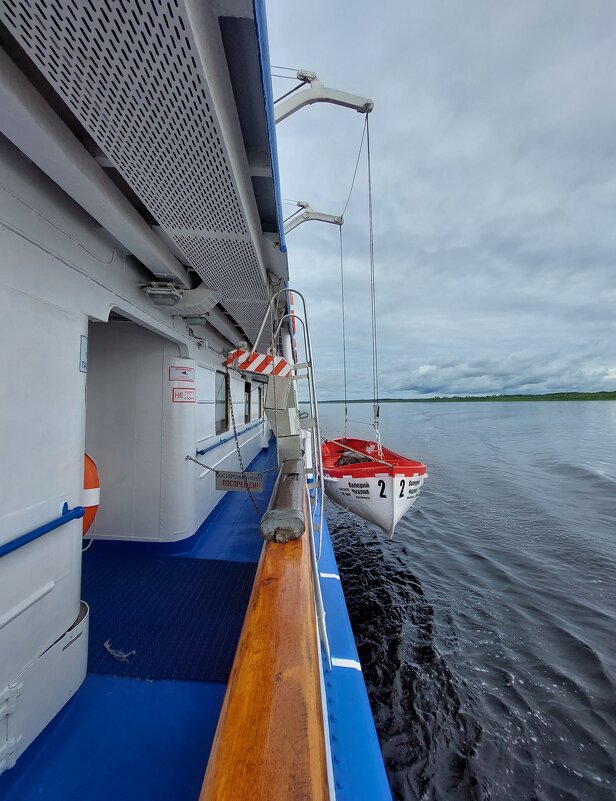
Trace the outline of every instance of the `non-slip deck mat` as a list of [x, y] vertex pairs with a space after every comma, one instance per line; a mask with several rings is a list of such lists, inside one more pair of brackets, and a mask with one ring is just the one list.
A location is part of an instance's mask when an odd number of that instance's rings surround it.
[[96, 544], [83, 558], [82, 593], [90, 608], [89, 655], [88, 668], [91, 672], [151, 679], [197, 680], [215, 682], [227, 682], [240, 634], [256, 570], [254, 563], [146, 555], [97, 548]]

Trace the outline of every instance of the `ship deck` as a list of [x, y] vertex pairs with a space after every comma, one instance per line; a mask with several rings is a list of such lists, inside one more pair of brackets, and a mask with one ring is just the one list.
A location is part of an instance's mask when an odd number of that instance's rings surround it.
[[[226, 688], [226, 680], [203, 680], [210, 676], [223, 677], [230, 667], [238, 637], [218, 637], [216, 659], [204, 662], [192, 658], [198, 645], [190, 633], [198, 618], [181, 625], [170, 580], [188, 575], [198, 582], [200, 568], [210, 568], [204, 602], [215, 605], [207, 611], [214, 633], [229, 626], [229, 609], [217, 602], [230, 572], [243, 575], [242, 607], [231, 610], [240, 629], [253, 579], [262, 546], [258, 516], [246, 494], [228, 492], [195, 535], [183, 543], [161, 545], [96, 541], [84, 557], [84, 598], [91, 605], [90, 652], [87, 677], [76, 694], [13, 767], [0, 777], [0, 796], [6, 801], [28, 801], [33, 798], [98, 801], [102, 798], [192, 801], [198, 797]], [[130, 563], [141, 590], [127, 598], [117, 586], [110, 586], [108, 595], [90, 576], [112, 568], [118, 560]], [[137, 626], [141, 611], [152, 611], [142, 603], [144, 598], [160, 599], [158, 611], [165, 611], [155, 630]], [[265, 470], [276, 465], [274, 440], [269, 449], [261, 452], [251, 464], [250, 470]], [[124, 662], [101, 648], [100, 640], [108, 629], [114, 650], [138, 651]], [[265, 474], [264, 491], [256, 498], [263, 510], [267, 505], [275, 479], [274, 471]], [[157, 659], [144, 659], [140, 670], [140, 651], [155, 639]], [[101, 600], [99, 604], [87, 597], [88, 591]], [[202, 560], [194, 568], [188, 560]], [[143, 675], [116, 675], [127, 671]], [[97, 620], [97, 607], [105, 620]], [[194, 597], [186, 599], [194, 606]]]

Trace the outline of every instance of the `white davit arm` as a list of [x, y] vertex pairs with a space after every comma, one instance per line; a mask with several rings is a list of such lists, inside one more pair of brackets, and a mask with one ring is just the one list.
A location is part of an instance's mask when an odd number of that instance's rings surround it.
[[297, 78], [304, 83], [310, 83], [310, 88], [298, 92], [280, 100], [274, 107], [276, 125], [304, 106], [319, 102], [326, 102], [356, 110], [360, 113], [370, 113], [374, 106], [372, 100], [355, 95], [326, 87], [322, 83], [313, 72], [303, 71], [297, 71]]
[[343, 222], [343, 217], [317, 212], [312, 209], [308, 203], [304, 202], [298, 202], [298, 206], [303, 209], [303, 212], [297, 214], [286, 222], [284, 228], [285, 235], [304, 222], [313, 220], [342, 226]]

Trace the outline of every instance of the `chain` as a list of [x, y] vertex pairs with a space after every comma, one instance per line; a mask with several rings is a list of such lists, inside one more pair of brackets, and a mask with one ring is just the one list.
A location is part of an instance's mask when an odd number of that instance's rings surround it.
[[[217, 468], [206, 464], [194, 458], [189, 455], [186, 455], [185, 460], [194, 462], [196, 464], [210, 471], [214, 472], [218, 472]], [[272, 467], [264, 470], [260, 470], [257, 472], [264, 474], [278, 472], [278, 467]]]
[[235, 443], [237, 452], [240, 469], [244, 478], [245, 488], [249, 496], [251, 502], [257, 514], [261, 519], [262, 513], [249, 487], [248, 479], [245, 474], [246, 473], [243, 461], [235, 420], [233, 399], [231, 389], [231, 379], [228, 366], [225, 364], [226, 379], [229, 390], [230, 400], [231, 418]]
[[200, 466], [205, 468], [210, 471], [215, 472], [216, 472], [216, 468], [205, 464], [202, 462], [194, 458], [189, 455], [186, 455], [185, 460], [188, 460], [193, 462]]

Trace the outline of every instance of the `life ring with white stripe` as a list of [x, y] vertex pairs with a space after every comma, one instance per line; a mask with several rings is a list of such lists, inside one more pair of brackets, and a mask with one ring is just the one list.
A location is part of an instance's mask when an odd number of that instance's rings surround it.
[[100, 501], [100, 484], [98, 472], [96, 464], [88, 454], [84, 452], [84, 487], [82, 505], [85, 509], [82, 532], [85, 535], [93, 523]]

